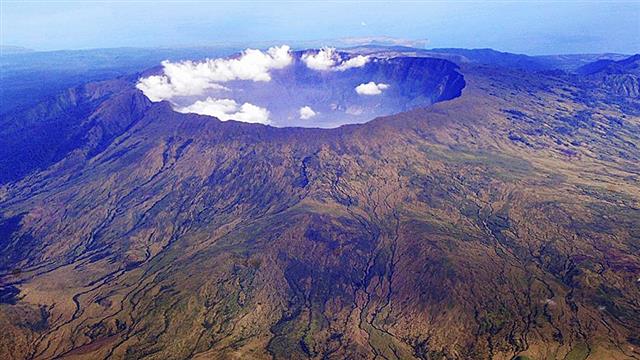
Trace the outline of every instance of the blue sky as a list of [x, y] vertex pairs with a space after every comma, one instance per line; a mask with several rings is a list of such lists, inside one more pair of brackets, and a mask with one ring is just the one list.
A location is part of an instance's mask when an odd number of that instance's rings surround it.
[[1, 44], [19, 46], [42, 50], [135, 46], [148, 47], [205, 46], [224, 43], [245, 44], [283, 43], [351, 37], [384, 36], [412, 39], [428, 39], [427, 47], [493, 48], [498, 50], [531, 54], [614, 52], [635, 53], [640, 51], [640, 1], [397, 1], [393, 2], [371, 1], [159, 1], [21, 1], [1, 0]]

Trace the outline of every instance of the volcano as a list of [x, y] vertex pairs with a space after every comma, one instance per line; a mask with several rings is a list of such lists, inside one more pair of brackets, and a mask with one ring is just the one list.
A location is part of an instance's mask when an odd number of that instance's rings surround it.
[[[512, 67], [399, 54], [376, 49], [376, 55], [359, 68], [320, 71], [306, 67], [299, 52], [289, 67], [272, 70], [270, 81], [234, 80], [222, 83], [237, 104], [249, 103], [268, 109], [273, 126], [177, 111], [197, 101], [193, 94], [152, 101], [136, 87], [142, 77], [162, 75], [161, 69], [72, 88], [31, 108], [2, 115], [0, 125], [0, 359], [230, 359], [639, 359], [640, 353], [640, 102], [630, 86], [613, 86], [609, 76]], [[360, 95], [354, 88], [371, 83], [389, 85], [376, 95]], [[289, 116], [315, 128], [287, 127]], [[317, 114], [300, 120], [304, 105]], [[211, 86], [197, 96], [215, 98]], [[617, 80], [626, 68], [615, 65]]]

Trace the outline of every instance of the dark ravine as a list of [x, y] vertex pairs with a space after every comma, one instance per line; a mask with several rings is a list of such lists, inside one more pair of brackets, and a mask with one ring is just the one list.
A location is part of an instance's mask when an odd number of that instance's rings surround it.
[[[21, 359], [85, 358], [214, 359], [238, 358], [533, 359], [639, 359], [640, 300], [640, 122], [637, 97], [620, 94], [611, 102], [611, 87], [600, 77], [535, 72], [466, 63], [458, 69], [466, 84], [461, 96], [426, 107], [334, 129], [275, 128], [174, 112], [169, 103], [152, 103], [131, 87], [131, 78], [85, 85], [32, 110], [1, 119], [4, 125], [30, 120], [20, 129], [4, 126], [2, 132], [40, 139], [29, 146], [43, 152], [30, 164], [27, 156], [3, 147], [0, 193], [0, 358]], [[71, 142], [41, 135], [60, 127]], [[13, 144], [27, 141], [16, 135]]]

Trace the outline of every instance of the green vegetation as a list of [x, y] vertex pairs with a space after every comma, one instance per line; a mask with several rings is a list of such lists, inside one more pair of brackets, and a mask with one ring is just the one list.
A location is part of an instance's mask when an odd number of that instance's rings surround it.
[[567, 355], [565, 358], [568, 360], [584, 360], [588, 357], [589, 353], [589, 348], [587, 344], [583, 342], [575, 345]]

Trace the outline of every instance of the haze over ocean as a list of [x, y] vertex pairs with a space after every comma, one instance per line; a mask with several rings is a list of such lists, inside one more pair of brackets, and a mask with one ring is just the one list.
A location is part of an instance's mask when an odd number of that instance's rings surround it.
[[[640, 49], [640, 1], [564, 1], [560, 2], [538, 1], [401, 1], [395, 2], [375, 1], [329, 1], [320, 3], [269, 1], [258, 3], [222, 1], [151, 2], [147, 1], [1, 1], [1, 46], [19, 46], [42, 50], [120, 47], [147, 47], [204, 46], [233, 43], [254, 46], [270, 42], [288, 43], [349, 37], [386, 36], [413, 39], [426, 39], [426, 47], [494, 48], [498, 50], [530, 54], [585, 53], [607, 52], [634, 53]], [[469, 36], [469, 29], [473, 29], [473, 36]]]

